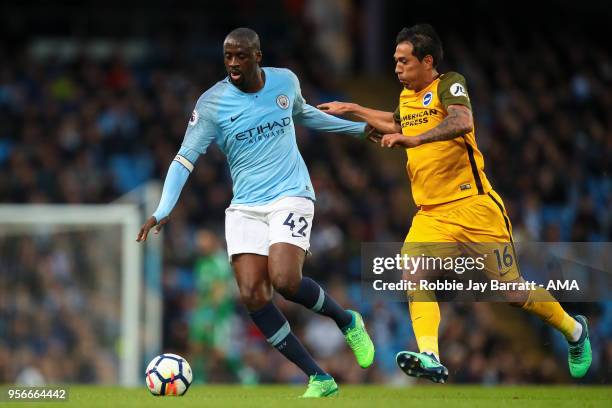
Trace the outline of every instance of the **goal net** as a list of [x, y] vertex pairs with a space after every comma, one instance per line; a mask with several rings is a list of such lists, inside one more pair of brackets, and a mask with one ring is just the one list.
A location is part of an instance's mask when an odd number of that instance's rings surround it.
[[141, 382], [143, 317], [141, 312], [143, 257], [143, 247], [134, 241], [143, 216], [136, 204], [110, 204], [106, 205], [0, 205], [0, 383], [44, 384], [63, 383], [86, 383], [135, 385]]

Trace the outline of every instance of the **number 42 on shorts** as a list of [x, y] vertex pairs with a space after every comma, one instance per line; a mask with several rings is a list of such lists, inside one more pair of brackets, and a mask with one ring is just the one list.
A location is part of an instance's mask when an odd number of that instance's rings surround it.
[[[290, 212], [287, 217], [283, 224], [289, 227], [292, 232], [292, 237], [305, 237], [306, 233], [305, 232], [309, 225], [307, 220], [301, 215], [297, 220], [297, 226], [294, 216], [294, 212]], [[297, 231], [296, 228], [300, 228]]]

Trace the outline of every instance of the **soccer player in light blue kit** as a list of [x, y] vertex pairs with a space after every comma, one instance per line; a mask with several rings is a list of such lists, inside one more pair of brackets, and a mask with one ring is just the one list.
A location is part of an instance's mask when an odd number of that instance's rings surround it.
[[152, 227], [157, 232], [165, 224], [198, 157], [205, 153], [211, 143], [216, 142], [227, 157], [233, 182], [233, 199], [226, 213], [225, 225], [228, 254], [232, 263], [241, 298], [254, 322], [272, 345], [310, 377], [308, 387], [302, 397], [324, 397], [338, 395], [338, 387], [333, 378], [320, 368], [293, 333], [286, 319], [272, 302], [273, 289], [277, 291], [287, 299], [333, 319], [341, 330], [361, 367], [368, 368], [374, 360], [374, 347], [359, 313], [342, 308], [314, 280], [302, 276], [303, 261], [310, 245], [309, 241], [313, 217], [315, 195], [306, 166], [296, 144], [294, 122], [315, 130], [344, 133], [360, 138], [366, 138], [366, 124], [347, 121], [328, 115], [305, 103], [297, 77], [287, 69], [259, 67], [262, 56], [258, 34], [249, 29], [239, 28], [229, 33], [224, 42], [224, 61], [229, 77], [214, 85], [200, 97], [190, 119], [182, 146], [171, 164], [165, 181], [160, 204], [155, 212], [141, 228], [137, 240], [144, 241]]

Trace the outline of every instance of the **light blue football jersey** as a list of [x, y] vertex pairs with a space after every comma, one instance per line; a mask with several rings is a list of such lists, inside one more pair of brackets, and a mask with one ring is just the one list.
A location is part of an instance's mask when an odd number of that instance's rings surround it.
[[233, 184], [233, 204], [262, 205], [287, 196], [304, 197], [314, 200], [315, 195], [306, 165], [298, 149], [295, 132], [294, 122], [300, 123], [312, 129], [350, 134], [356, 136], [363, 135], [365, 123], [348, 121], [328, 115], [307, 104], [302, 96], [298, 78], [289, 69], [262, 67], [265, 74], [265, 86], [257, 93], [245, 93], [232, 84], [228, 78], [215, 84], [200, 97], [192, 114], [179, 155], [186, 156], [193, 164], [198, 154], [204, 154], [211, 143], [215, 142], [227, 157]]

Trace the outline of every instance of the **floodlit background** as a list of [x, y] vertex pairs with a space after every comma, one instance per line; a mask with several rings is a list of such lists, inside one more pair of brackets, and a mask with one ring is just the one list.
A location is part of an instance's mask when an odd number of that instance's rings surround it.
[[[560, 1], [541, 9], [527, 2], [420, 2], [317, 0], [252, 1], [228, 0], [221, 2], [186, 1], [170, 2], [23, 2], [0, 5], [0, 204], [108, 204], [153, 180], [162, 180], [182, 138], [194, 103], [202, 92], [224, 77], [221, 46], [225, 34], [241, 25], [255, 29], [261, 37], [265, 66], [289, 67], [299, 76], [306, 99], [312, 104], [334, 100], [347, 100], [394, 111], [401, 88], [393, 74], [394, 37], [402, 27], [428, 21], [436, 27], [444, 43], [445, 59], [440, 71], [456, 70], [466, 76], [475, 116], [477, 142], [485, 157], [485, 171], [507, 206], [517, 241], [610, 241], [612, 237], [612, 60], [609, 44], [610, 7], [599, 1]], [[44, 224], [9, 227], [0, 221], [0, 383], [76, 382], [114, 384], [123, 358], [121, 291], [123, 242], [117, 226], [72, 225], [67, 220], [61, 229]], [[316, 215], [305, 273], [319, 281], [343, 305], [363, 312], [377, 347], [377, 363], [369, 370], [359, 369], [333, 322], [278, 298], [295, 331], [323, 367], [341, 382], [403, 383], [410, 380], [395, 367], [394, 356], [401, 349], [416, 349], [406, 303], [372, 303], [360, 298], [360, 242], [404, 240], [414, 209], [406, 173], [404, 152], [389, 152], [342, 135], [320, 134], [299, 127], [297, 139], [317, 191]], [[136, 322], [140, 339], [139, 371], [157, 351], [175, 352], [189, 359], [197, 382], [304, 382], [303, 374], [268, 345], [237, 302], [236, 289], [224, 249], [223, 214], [232, 197], [232, 186], [224, 156], [214, 147], [198, 163], [161, 238], [161, 279], [155, 273], [155, 255], [143, 261], [142, 292], [163, 295], [157, 316], [159, 345], [147, 343], [152, 320]], [[454, 383], [569, 383], [565, 340], [533, 317], [503, 305], [473, 304], [442, 304], [441, 355]], [[594, 361], [588, 376], [580, 382], [609, 384], [612, 377], [612, 302], [563, 305], [589, 317]], [[141, 205], [157, 206], [156, 199], [140, 199]], [[151, 315], [143, 299], [141, 315]]]

